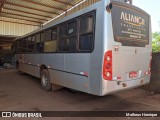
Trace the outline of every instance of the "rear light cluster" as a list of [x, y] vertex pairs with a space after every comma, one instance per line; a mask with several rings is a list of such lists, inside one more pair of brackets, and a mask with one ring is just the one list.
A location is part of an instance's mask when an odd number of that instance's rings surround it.
[[103, 71], [103, 78], [106, 80], [112, 80], [112, 51], [110, 50], [111, 51], [107, 51], [105, 54], [104, 58]]
[[150, 61], [149, 65], [148, 74], [151, 74], [151, 66], [152, 56], [152, 52], [150, 55]]

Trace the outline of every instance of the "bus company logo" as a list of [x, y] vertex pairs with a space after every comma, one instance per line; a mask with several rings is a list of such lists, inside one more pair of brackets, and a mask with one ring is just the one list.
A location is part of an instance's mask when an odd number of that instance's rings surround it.
[[12, 117], [11, 112], [2, 112], [2, 117]]
[[145, 20], [141, 17], [130, 14], [125, 12], [121, 12], [121, 14], [120, 19], [128, 23], [129, 24], [137, 26], [144, 26], [145, 24]]

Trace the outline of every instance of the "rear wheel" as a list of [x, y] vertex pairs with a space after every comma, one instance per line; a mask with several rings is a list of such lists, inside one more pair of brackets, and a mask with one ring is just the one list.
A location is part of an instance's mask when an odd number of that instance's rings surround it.
[[50, 82], [50, 78], [49, 73], [47, 69], [43, 69], [41, 72], [41, 86], [44, 90], [49, 91], [52, 89], [52, 86]]

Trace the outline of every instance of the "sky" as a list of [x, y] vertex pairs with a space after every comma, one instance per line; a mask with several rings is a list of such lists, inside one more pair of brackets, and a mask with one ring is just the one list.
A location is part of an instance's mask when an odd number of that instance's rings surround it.
[[152, 32], [157, 32], [155, 31], [160, 32], [160, 0], [133, 0], [133, 5], [137, 6], [138, 7], [139, 7], [145, 11], [150, 14], [151, 18], [152, 26]]

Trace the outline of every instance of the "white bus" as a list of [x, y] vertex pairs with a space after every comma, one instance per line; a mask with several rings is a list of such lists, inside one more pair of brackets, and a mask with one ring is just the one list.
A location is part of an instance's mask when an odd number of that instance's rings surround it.
[[41, 84], [43, 89], [48, 91], [57, 87], [60, 86], [73, 89], [94, 95], [103, 96], [118, 91], [136, 87], [146, 84], [150, 82], [151, 44], [151, 20], [149, 14], [134, 5], [118, 0], [102, 0], [96, 3], [62, 19], [51, 23], [36, 31], [21, 37], [16, 40], [17, 46], [17, 53], [15, 57], [17, 61], [17, 66], [18, 70], [32, 75], [41, 79]]

